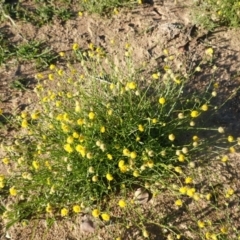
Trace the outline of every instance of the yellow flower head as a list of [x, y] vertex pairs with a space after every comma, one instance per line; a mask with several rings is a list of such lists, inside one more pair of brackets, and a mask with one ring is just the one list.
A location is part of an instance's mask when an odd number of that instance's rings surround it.
[[16, 196], [17, 195], [17, 191], [15, 187], [16, 186], [14, 186], [10, 188], [9, 191], [10, 195], [12, 196]]
[[166, 101], [164, 97], [160, 97], [159, 100], [159, 102], [161, 105], [165, 104]]
[[67, 216], [69, 211], [68, 210], [67, 208], [62, 208], [61, 211], [61, 216], [63, 217]]
[[158, 73], [154, 73], [152, 74], [152, 78], [156, 80], [159, 79], [160, 75], [159, 71]]
[[2, 159], [2, 162], [6, 165], [8, 165], [10, 163], [10, 159], [6, 157]]
[[78, 43], [74, 43], [72, 47], [73, 50], [76, 51], [79, 49], [79, 44]]
[[28, 121], [25, 119], [23, 119], [21, 124], [22, 128], [27, 128], [28, 126]]
[[208, 110], [208, 106], [209, 105], [205, 104], [201, 106], [201, 110], [203, 111], [207, 111]]
[[144, 130], [144, 129], [143, 125], [139, 124], [141, 125], [138, 125], [138, 130], [141, 132], [145, 131]]
[[33, 162], [32, 160], [32, 165], [35, 170], [38, 170], [40, 167], [39, 162], [34, 160]]
[[78, 213], [81, 212], [81, 209], [79, 205], [74, 205], [73, 207], [73, 211], [74, 213]]
[[174, 134], [170, 134], [168, 137], [170, 141], [174, 141], [175, 139], [175, 135]]
[[95, 118], [95, 113], [94, 112], [90, 112], [88, 115], [89, 119], [92, 120]]
[[121, 208], [125, 208], [126, 207], [126, 203], [125, 200], [121, 199], [122, 200], [119, 200], [118, 204]]
[[93, 176], [92, 179], [93, 182], [97, 182], [98, 180], [98, 176]]
[[109, 173], [105, 175], [107, 176], [106, 177], [108, 181], [112, 181], [113, 180], [113, 176]]
[[130, 158], [133, 159], [135, 159], [137, 157], [137, 153], [135, 152], [131, 152], [130, 154]]
[[194, 188], [188, 188], [186, 194], [187, 196], [192, 197], [193, 197], [196, 191], [196, 189]]
[[92, 216], [96, 218], [98, 218], [100, 214], [100, 211], [98, 209], [94, 209], [92, 212]]
[[132, 90], [136, 89], [137, 86], [135, 82], [130, 82], [128, 83], [127, 84], [127, 88], [130, 88], [128, 89]]
[[183, 154], [179, 154], [178, 159], [180, 162], [184, 162], [185, 160], [185, 156]]
[[209, 48], [205, 50], [205, 54], [212, 57], [213, 53], [213, 49], [211, 48]]
[[199, 116], [199, 112], [195, 110], [193, 110], [190, 115], [191, 115], [192, 118], [195, 118]]
[[188, 189], [188, 187], [184, 186], [185, 187], [181, 187], [180, 186], [179, 191], [181, 194], [186, 194]]
[[129, 155], [130, 157], [130, 151], [126, 148], [124, 148], [123, 151], [123, 155], [128, 157]]
[[185, 180], [186, 185], [187, 184], [189, 184], [193, 183], [193, 179], [191, 177], [187, 177]]
[[106, 213], [102, 213], [101, 216], [104, 221], [109, 221], [110, 219], [110, 215]]
[[175, 201], [175, 205], [178, 206], [180, 206], [180, 208], [183, 204], [182, 200], [180, 199], [179, 199]]
[[107, 154], [107, 158], [110, 160], [114, 159], [113, 158], [111, 154]]
[[230, 135], [229, 137], [228, 135], [228, 142], [233, 142], [234, 141], [234, 137]]
[[197, 223], [199, 228], [204, 228], [205, 227], [205, 223], [203, 221], [199, 220]]
[[49, 80], [52, 80], [50, 81], [54, 80], [54, 75], [53, 74], [49, 74], [48, 76]]
[[101, 133], [105, 133], [106, 130], [104, 126], [101, 126], [100, 131]]
[[139, 177], [140, 174], [138, 170], [134, 170], [133, 175], [135, 177]]
[[69, 143], [68, 143], [64, 145], [64, 150], [69, 153], [72, 153], [74, 150]]
[[75, 148], [77, 152], [79, 152], [83, 158], [84, 156], [85, 158], [86, 152], [86, 148], [83, 146], [79, 144], [75, 147]]
[[46, 212], [48, 213], [52, 213], [53, 210], [51, 205], [48, 203], [46, 207]]

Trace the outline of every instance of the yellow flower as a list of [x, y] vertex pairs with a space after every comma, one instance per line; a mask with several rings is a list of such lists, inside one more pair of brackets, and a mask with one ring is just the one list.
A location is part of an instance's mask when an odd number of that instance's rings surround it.
[[155, 117], [153, 120], [152, 118], [152, 123], [155, 124], [157, 123], [157, 119]]
[[209, 105], [205, 104], [201, 106], [201, 110], [203, 111], [207, 111], [208, 110], [208, 106]]
[[82, 126], [84, 123], [84, 119], [78, 119], [77, 122], [78, 125]]
[[236, 151], [237, 150], [233, 147], [230, 147], [229, 149], [230, 153], [235, 153]]
[[34, 160], [33, 162], [32, 160], [32, 165], [35, 170], [38, 170], [40, 167], [39, 162]]
[[199, 112], [195, 110], [193, 111], [192, 111], [190, 115], [191, 115], [192, 118], [195, 118], [199, 116]]
[[186, 157], [182, 154], [181, 153], [178, 157], [178, 159], [180, 162], [184, 162], [185, 158]]
[[144, 129], [143, 125], [139, 124], [141, 125], [138, 125], [138, 130], [141, 132], [145, 131], [144, 130]]
[[67, 141], [67, 143], [72, 144], [74, 142], [74, 138], [72, 136], [68, 136]]
[[100, 211], [98, 209], [94, 209], [92, 212], [92, 216], [96, 218], [98, 218], [100, 214]]
[[182, 168], [178, 166], [174, 168], [175, 172], [179, 173], [183, 173], [182, 169], [180, 169]]
[[125, 161], [124, 160], [120, 160], [118, 163], [118, 167], [120, 168], [124, 166], [125, 165]]
[[130, 154], [130, 158], [133, 159], [135, 159], [137, 157], [137, 153], [135, 152], [131, 152]]
[[143, 237], [148, 238], [149, 238], [149, 234], [147, 230], [145, 229], [142, 230]]
[[174, 141], [175, 139], [175, 138], [174, 134], [170, 134], [168, 137], [170, 141]]
[[164, 97], [160, 97], [162, 98], [159, 98], [159, 102], [161, 105], [165, 104], [166, 101]]
[[107, 158], [110, 160], [114, 159], [113, 158], [111, 154], [107, 154]]
[[52, 213], [53, 210], [51, 205], [48, 203], [46, 207], [46, 212], [48, 213]]
[[104, 221], [109, 221], [110, 219], [110, 215], [106, 213], [102, 213], [101, 216]]
[[130, 155], [130, 151], [126, 148], [124, 148], [123, 151], [123, 155], [128, 157]]
[[153, 168], [154, 164], [155, 163], [151, 160], [147, 161], [147, 164], [149, 168]]
[[27, 128], [28, 127], [28, 123], [26, 119], [23, 119], [21, 125], [23, 128]]
[[159, 71], [158, 73], [154, 73], [152, 74], [152, 78], [156, 80], [159, 79], [160, 75]]
[[211, 233], [209, 232], [207, 232], [206, 231], [205, 236], [207, 240], [211, 239]]
[[73, 212], [77, 213], [81, 212], [81, 209], [79, 205], [74, 205], [73, 208]]
[[137, 89], [136, 88], [137, 86], [135, 82], [129, 82], [128, 84], [127, 82], [127, 87], [131, 90]]
[[108, 181], [112, 181], [113, 180], [113, 176], [109, 173], [105, 175], [107, 176], [106, 177]]
[[17, 195], [17, 191], [15, 187], [16, 186], [14, 186], [10, 188], [9, 191], [10, 195], [12, 196], [16, 196]]
[[208, 201], [210, 201], [212, 196], [212, 194], [211, 193], [207, 193], [209, 194], [205, 194], [207, 195], [205, 196]]
[[228, 135], [228, 142], [233, 142], [234, 141], [234, 137], [230, 135], [229, 137]]
[[227, 162], [228, 160], [228, 156], [226, 155], [224, 155], [221, 160], [223, 162]]
[[105, 133], [106, 130], [104, 126], [101, 126], [100, 131], [101, 133]]
[[185, 180], [186, 185], [187, 184], [191, 184], [193, 181], [191, 177], [187, 177]]
[[37, 111], [31, 114], [31, 118], [34, 120], [38, 119], [40, 115], [40, 113], [41, 112]]
[[61, 211], [61, 216], [63, 217], [67, 216], [69, 211], [68, 210], [67, 208], [62, 208]]
[[212, 58], [213, 53], [213, 49], [211, 48], [209, 48], [205, 50], [205, 54], [211, 56]]
[[125, 208], [126, 207], [126, 203], [125, 200], [121, 199], [122, 200], [119, 200], [118, 204], [121, 208]]
[[234, 190], [230, 188], [228, 190], [227, 188], [226, 197], [227, 198], [228, 198], [234, 194]]
[[52, 80], [50, 81], [54, 80], [54, 75], [53, 74], [49, 74], [48, 76], [49, 80]]
[[99, 181], [98, 180], [98, 175], [97, 177], [96, 175], [92, 177], [92, 181], [95, 182]]
[[175, 205], [178, 206], [180, 206], [180, 208], [183, 204], [182, 200], [180, 199], [179, 199], [175, 201]]
[[4, 175], [0, 175], [0, 182], [3, 182], [5, 178], [5, 176]]
[[127, 165], [122, 165], [124, 166], [119, 167], [120, 171], [123, 173], [127, 172], [128, 168]]
[[76, 51], [80, 48], [79, 47], [78, 43], [74, 43], [72, 47], [73, 50]]
[[94, 112], [90, 112], [88, 115], [89, 119], [92, 120], [95, 118], [95, 113]]
[[64, 146], [64, 150], [69, 153], [72, 153], [74, 150], [71, 146], [70, 144], [65, 144]]
[[8, 165], [10, 161], [9, 158], [6, 157], [2, 159], [2, 162], [6, 165]]
[[140, 174], [138, 170], [134, 170], [133, 175], [134, 177], [138, 177]]
[[72, 135], [74, 139], [75, 137], [75, 139], [79, 138], [79, 134], [76, 132], [75, 131]]
[[65, 55], [65, 53], [61, 51], [62, 52], [59, 52], [60, 57], [64, 57]]
[[199, 228], [204, 228], [205, 227], [205, 223], [202, 221], [200, 220], [199, 219], [197, 223]]
[[86, 152], [86, 148], [79, 144], [75, 147], [75, 148], [77, 152], [79, 152], [83, 158], [84, 156], [85, 158]]
[[198, 142], [196, 141], [200, 141], [199, 140], [198, 136], [193, 136], [193, 141]]
[[222, 226], [220, 229], [220, 230], [222, 233], [223, 234], [227, 234], [228, 232], [228, 228], [226, 226]]
[[51, 64], [49, 67], [50, 70], [53, 70], [57, 67], [53, 64]]
[[186, 194], [188, 189], [189, 188], [185, 186], [180, 188], [179, 187], [179, 192], [182, 194]]
[[196, 189], [194, 188], [190, 188], [186, 190], [188, 191], [186, 193], [189, 197], [193, 197], [196, 191]]
[[113, 112], [112, 108], [111, 110], [110, 108], [107, 112], [108, 115], [111, 116]]

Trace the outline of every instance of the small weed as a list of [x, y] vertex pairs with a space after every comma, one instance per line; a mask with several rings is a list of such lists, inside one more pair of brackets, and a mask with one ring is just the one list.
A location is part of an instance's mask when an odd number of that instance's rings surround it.
[[[225, 136], [223, 127], [209, 129], [203, 125], [206, 116], [215, 111], [211, 101], [217, 94], [217, 87], [211, 83], [203, 92], [196, 94], [186, 94], [185, 89], [188, 78], [174, 73], [171, 67], [171, 60], [166, 50], [166, 66], [162, 69], [156, 69], [150, 73], [141, 71], [131, 63], [131, 46], [127, 45], [125, 52], [127, 66], [122, 70], [111, 63], [111, 59], [102, 48], [90, 44], [89, 49], [82, 53], [79, 49], [79, 45], [75, 43], [72, 52], [77, 55], [81, 62], [81, 68], [68, 64], [66, 68], [50, 65], [49, 75], [37, 74], [36, 78], [39, 82], [34, 90], [38, 98], [38, 102], [33, 109], [27, 109], [17, 114], [11, 123], [18, 133], [11, 144], [7, 141], [1, 145], [5, 155], [1, 160], [9, 171], [9, 175], [0, 174], [0, 186], [1, 198], [10, 200], [11, 204], [6, 206], [2, 218], [8, 222], [6, 226], [10, 226], [16, 222], [33, 217], [43, 217], [47, 219], [74, 217], [80, 213], [91, 214], [94, 218], [106, 223], [114, 219], [124, 219], [114, 222], [124, 229], [130, 229], [134, 226], [141, 230], [139, 234], [146, 238], [150, 236], [147, 226], [154, 223], [167, 231], [167, 235], [179, 239], [182, 229], [173, 223], [180, 212], [187, 214], [192, 221], [188, 228], [194, 235], [196, 239], [211, 236], [206, 239], [215, 239], [215, 234], [225, 235], [230, 227], [221, 219], [221, 233], [219, 233], [219, 221], [208, 223], [206, 219], [201, 219], [191, 211], [192, 203], [199, 212], [203, 204], [216, 211], [222, 203], [234, 198], [234, 188], [222, 185], [217, 194], [210, 185], [199, 187], [198, 169], [194, 170], [196, 164], [202, 164], [215, 158], [215, 164], [221, 163], [226, 164], [229, 151], [233, 154], [237, 149], [238, 140], [232, 136]], [[154, 218], [150, 220], [145, 217], [144, 209], [137, 204], [143, 198], [149, 198], [150, 192], [153, 198], [163, 195], [170, 199], [169, 206], [165, 213], [154, 214], [154, 209], [149, 210]], [[38, 54], [33, 43], [33, 56], [27, 54], [29, 47], [23, 47], [18, 56], [25, 59], [32, 59]], [[215, 52], [210, 47], [206, 52], [206, 58], [212, 58]], [[211, 134], [210, 138], [205, 139], [203, 132]], [[138, 186], [134, 199], [129, 199]], [[224, 144], [225, 147], [218, 148], [217, 144]], [[204, 229], [199, 231], [193, 231], [197, 228]], [[206, 176], [207, 169], [203, 168]]]

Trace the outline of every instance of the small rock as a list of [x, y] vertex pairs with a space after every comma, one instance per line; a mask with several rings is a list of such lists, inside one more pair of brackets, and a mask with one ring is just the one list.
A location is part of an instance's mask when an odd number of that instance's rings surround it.
[[150, 199], [150, 195], [148, 191], [146, 189], [142, 188], [139, 188], [135, 191], [134, 196], [134, 201], [139, 204], [143, 204], [147, 203]]
[[93, 233], [95, 229], [93, 222], [91, 221], [87, 215], [84, 215], [81, 221], [80, 230], [83, 232]]

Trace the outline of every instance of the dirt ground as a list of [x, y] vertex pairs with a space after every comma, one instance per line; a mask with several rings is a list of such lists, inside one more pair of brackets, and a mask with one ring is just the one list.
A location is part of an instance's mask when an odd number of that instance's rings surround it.
[[[192, 88], [200, 89], [214, 79], [219, 85], [224, 97], [231, 93], [235, 87], [239, 85], [240, 77], [240, 30], [223, 28], [217, 29], [211, 33], [194, 24], [190, 12], [192, 0], [176, 4], [171, 0], [164, 1], [156, 1], [151, 5], [140, 5], [131, 10], [127, 9], [120, 10], [119, 14], [115, 15], [110, 19], [84, 13], [82, 17], [68, 21], [63, 25], [56, 20], [51, 24], [38, 28], [30, 23], [16, 22], [16, 26], [12, 25], [10, 21], [0, 25], [0, 31], [7, 35], [11, 42], [19, 43], [29, 40], [45, 40], [51, 48], [57, 52], [64, 51], [70, 51], [74, 42], [78, 43], [83, 49], [87, 49], [89, 43], [102, 46], [109, 54], [113, 55], [115, 64], [123, 68], [125, 67], [124, 56], [126, 43], [130, 44], [133, 50], [134, 62], [139, 63], [147, 62], [151, 66], [159, 67], [164, 65], [163, 58], [163, 50], [168, 49], [169, 53], [175, 56], [174, 63], [176, 71], [187, 72], [196, 67], [204, 56], [205, 50], [209, 47], [214, 48], [214, 65], [217, 67], [213, 75], [211, 66], [191, 79]], [[0, 108], [6, 113], [11, 113], [25, 108], [34, 96], [33, 89], [35, 82], [34, 77], [37, 72], [33, 64], [27, 62], [20, 64], [14, 59], [0, 67]], [[101, 230], [97, 237], [80, 235], [79, 218], [54, 224], [51, 229], [47, 229], [45, 221], [33, 221], [26, 227], [17, 226], [7, 233], [0, 229], [0, 239], [25, 240], [32, 239], [36, 240], [45, 239], [49, 240], [106, 239], [111, 239], [110, 235], [104, 235], [105, 231]], [[221, 124], [230, 132], [240, 135], [240, 126], [239, 122], [240, 114], [239, 100], [240, 96], [237, 92], [232, 98], [221, 110], [217, 117], [212, 120], [212, 124]], [[25, 77], [29, 82], [27, 91], [20, 91], [10, 87], [11, 83], [19, 77]], [[236, 170], [234, 180], [238, 189], [240, 173]], [[8, 130], [0, 133], [0, 138], [10, 135], [12, 131]], [[158, 233], [154, 239], [163, 239], [159, 229], [152, 230]], [[239, 169], [240, 158], [235, 156], [235, 167]], [[130, 234], [123, 239], [137, 239]], [[240, 216], [236, 205], [235, 217]], [[5, 171], [4, 166], [0, 166], [0, 172]], [[189, 240], [195, 237], [188, 236]]]

